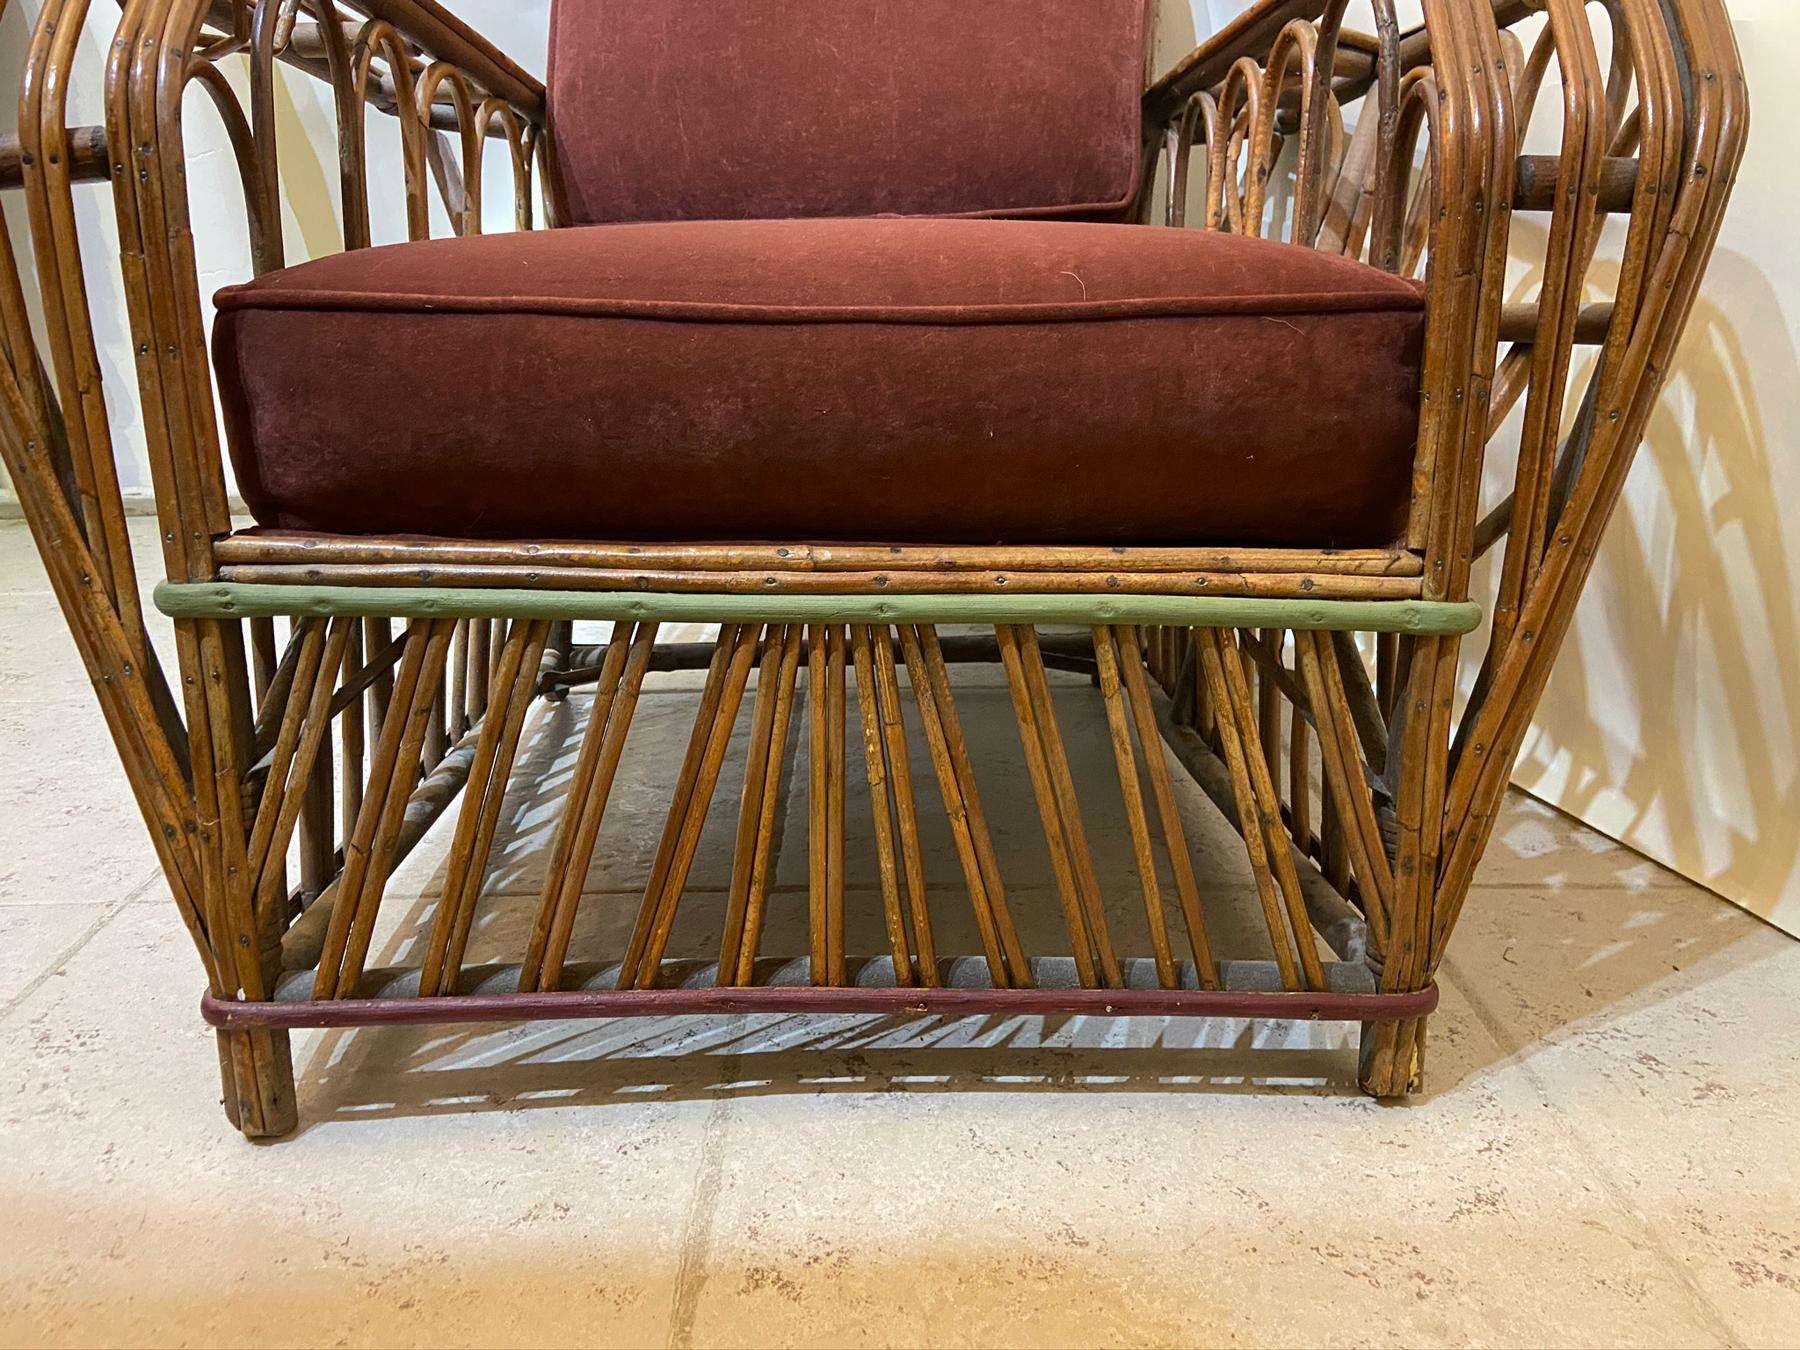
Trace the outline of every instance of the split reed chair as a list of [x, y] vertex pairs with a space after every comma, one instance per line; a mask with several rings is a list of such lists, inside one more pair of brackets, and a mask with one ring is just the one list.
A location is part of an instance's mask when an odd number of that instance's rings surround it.
[[[204, 969], [231, 1121], [250, 1137], [295, 1127], [290, 1028], [737, 1011], [1097, 1013], [1336, 1019], [1362, 1024], [1361, 1084], [1380, 1097], [1417, 1087], [1434, 981], [1521, 744], [1701, 280], [1745, 141], [1746, 91], [1720, 0], [1426, 0], [1415, 30], [1376, 0], [1372, 35], [1344, 28], [1345, 0], [1264, 0], [1151, 81], [1145, 1], [557, 0], [547, 89], [432, 0], [127, 0], [44, 4], [23, 73], [20, 135], [0, 175], [27, 203], [38, 330], [10, 247], [0, 288], [5, 459]], [[590, 863], [620, 846], [608, 808], [651, 671], [706, 671], [640, 899], [583, 898]], [[122, 278], [166, 574], [153, 603], [173, 620], [178, 670], [166, 677], [142, 614], [108, 417], [131, 392], [101, 387], [90, 294]], [[541, 699], [577, 717], [579, 749], [554, 801], [546, 873], [504, 960], [465, 960], [497, 900], [485, 887], [527, 773], [518, 749]], [[291, 260], [284, 247], [276, 68], [323, 80], [335, 96], [345, 252]], [[183, 129], [216, 115], [237, 157], [253, 257], [208, 331], [191, 230]], [[448, 858], [407, 967], [370, 966], [389, 877], [440, 816]], [[1012, 893], [981, 785], [1028, 779], [1053, 888]], [[671, 948], [707, 817], [736, 814], [729, 891], [697, 955]], [[370, 249], [367, 109], [398, 119], [409, 243]], [[1252, 886], [1232, 892], [1195, 864], [1194, 784], [1238, 830]], [[69, 76], [84, 27], [112, 27], [102, 127], [69, 124]], [[967, 662], [1003, 670], [1010, 749], [972, 752]], [[1072, 698], [1104, 713], [1114, 774], [1079, 773], [1064, 730]], [[518, 231], [483, 236], [483, 154], [510, 158]], [[117, 211], [118, 259], [78, 246], [75, 194], [98, 189]], [[1133, 866], [1099, 867], [1088, 821], [1101, 796], [1123, 807]], [[804, 819], [804, 894], [772, 887], [789, 796]], [[920, 836], [947, 828], [962, 884], [928, 884]], [[1253, 942], [1226, 944], [1228, 893], [1243, 895]], [[256, 527], [233, 528], [222, 442]], [[719, 624], [711, 643], [663, 641], [666, 624]], [[1493, 551], [1492, 596], [1471, 597], [1477, 561]], [[768, 949], [778, 919], [803, 935], [792, 952]], [[436, 194], [453, 236], [428, 240]]]

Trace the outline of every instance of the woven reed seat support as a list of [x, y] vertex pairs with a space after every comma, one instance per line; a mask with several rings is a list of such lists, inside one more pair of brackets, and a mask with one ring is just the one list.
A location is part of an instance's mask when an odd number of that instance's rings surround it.
[[[709, 126], [775, 158], [766, 179], [681, 182], [648, 97], [604, 76], [667, 18], [735, 22], [779, 56], [787, 22], [839, 23], [824, 0], [721, 8], [648, 0], [579, 56], [612, 103], [561, 110], [545, 87], [434, 0], [76, 0], [41, 7], [22, 69], [20, 135], [0, 145], [0, 190], [20, 193], [28, 232], [0, 250], [0, 450], [203, 971], [230, 1121], [248, 1137], [278, 1138], [296, 1126], [293, 1028], [745, 1012], [1221, 1017], [1358, 1023], [1363, 1090], [1396, 1098], [1418, 1088], [1436, 979], [1516, 760], [1696, 296], [1745, 146], [1748, 97], [1723, 0], [1427, 0], [1415, 30], [1376, 0], [1374, 34], [1343, 30], [1344, 0], [1261, 0], [1145, 88], [1133, 0], [1038, 0], [1047, 48], [978, 87], [927, 61], [870, 77], [808, 57], [783, 88], [811, 87], [833, 136], [872, 138], [896, 120], [861, 102], [899, 73], [1006, 137], [831, 144], [845, 180], [822, 181], [784, 106], [743, 98]], [[408, 238], [480, 235], [503, 159], [517, 230], [716, 216], [733, 191], [802, 216], [977, 216], [957, 225], [690, 230], [683, 239], [805, 239], [839, 270], [788, 266], [781, 296], [750, 295], [762, 358], [899, 454], [968, 468], [952, 386], [985, 408], [1017, 391], [943, 352], [986, 352], [1029, 373], [1034, 352], [1064, 352], [1057, 413], [1002, 448], [1027, 468], [1047, 439], [1085, 487], [1058, 500], [1053, 473], [1013, 498], [1001, 478], [932, 483], [937, 503], [982, 498], [948, 544], [864, 485], [863, 520], [903, 521], [891, 543], [819, 519], [813, 538], [675, 538], [680, 482], [640, 538], [465, 537], [402, 500], [323, 502], [380, 534], [313, 529], [306, 481], [254, 485], [293, 508], [234, 523], [221, 422], [241, 466], [282, 470], [240, 439], [275, 433], [353, 483], [370, 460], [443, 448], [395, 427], [309, 441], [304, 420], [245, 416], [247, 392], [292, 394], [267, 359], [297, 308], [282, 217], [285, 119], [276, 116], [276, 64], [332, 90], [346, 250], [370, 246], [372, 191], [403, 202]], [[1153, 292], [1140, 237], [1196, 285], [1202, 257], [1357, 283], [1380, 312], [1340, 326], [1372, 370], [1418, 372], [1416, 448], [1410, 381], [1383, 385], [1389, 440], [1296, 446], [1276, 427], [1181, 411], [1293, 406], [1320, 437], [1346, 435], [1295, 354], [1355, 305], [1246, 290], [1158, 297], [1104, 292], [1107, 276]], [[234, 305], [245, 345], [214, 371], [190, 214], [187, 149], [202, 118], [222, 127], [242, 188], [250, 251]], [[738, 267], [674, 269], [650, 291], [582, 298], [580, 339], [669, 358], [669, 305], [718, 351], [734, 298], [680, 288], [755, 284]], [[152, 640], [115, 459], [114, 427], [139, 425], [154, 486], [172, 671]], [[1283, 513], [1269, 478], [1206, 482], [1203, 472], [1271, 473], [1264, 450], [1324, 473], [1362, 449], [1387, 476], [1371, 514], [1336, 510], [1325, 477], [1292, 484], [1315, 511]], [[976, 243], [1013, 277], [1004, 310], [958, 309], [955, 250], [905, 250], [921, 237]], [[105, 385], [92, 298], [124, 285], [136, 391]], [[1130, 385], [1161, 446], [1211, 459], [1107, 475], [1150, 443], [1086, 405]], [[900, 9], [879, 33], [796, 33], [818, 51], [919, 60]], [[568, 402], [587, 453], [654, 467], [664, 450]], [[104, 126], [69, 118], [78, 52], [106, 50]], [[1246, 501], [1261, 517], [1245, 540], [1218, 518], [1187, 540], [1169, 507]], [[929, 424], [886, 388], [888, 354], [944, 384]], [[387, 904], [396, 871], [430, 837], [442, 858], [421, 906]], [[76, 189], [115, 212], [117, 257], [79, 239]], [[861, 360], [871, 387], [846, 401], [820, 379], [813, 350]], [[402, 180], [371, 183], [365, 138], [398, 125]], [[976, 53], [1018, 49], [990, 27], [1016, 7], [962, 6]], [[409, 300], [359, 293], [338, 321], [372, 333]], [[548, 333], [574, 313], [556, 296], [509, 315], [510, 333]], [[521, 490], [504, 520], [580, 521], [586, 503], [537, 502]], [[769, 521], [815, 510], [731, 466]], [[507, 872], [525, 804], [543, 835], [536, 870]], [[1091, 273], [1033, 271], [1033, 257], [1079, 237]], [[661, 782], [654, 821], [624, 822], [624, 783]], [[854, 250], [879, 246], [920, 273], [871, 281]], [[678, 425], [725, 439], [674, 448], [703, 463], [737, 426], [697, 416]], [[1157, 371], [1116, 356], [1124, 331], [1164, 345]], [[1084, 494], [1143, 505], [1153, 526], [1096, 516]], [[882, 334], [861, 350], [832, 305], [852, 304]], [[509, 446], [479, 445], [489, 482], [509, 491]], [[357, 387], [401, 419], [419, 389]], [[647, 408], [629, 370], [607, 387], [618, 408]], [[1041, 533], [1015, 513], [1029, 499], [1064, 513]], [[628, 894], [589, 877], [641, 857]], [[479, 254], [553, 258], [561, 236]], [[1283, 371], [1272, 390], [1219, 333]], [[1178, 229], [1273, 237], [1280, 245], [1173, 237]], [[606, 466], [560, 462], [570, 484], [605, 483]], [[810, 427], [824, 471], [851, 453]], [[691, 72], [670, 84], [690, 100], [719, 82]], [[646, 752], [652, 720], [685, 749]], [[1057, 73], [1092, 47], [1079, 90]], [[562, 5], [556, 41], [586, 40]], [[440, 394], [481, 388], [453, 369]], [[475, 295], [462, 319], [511, 299]]]

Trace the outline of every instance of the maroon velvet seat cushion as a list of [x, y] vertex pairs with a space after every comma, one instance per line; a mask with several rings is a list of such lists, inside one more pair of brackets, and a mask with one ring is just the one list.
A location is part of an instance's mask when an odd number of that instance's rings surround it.
[[214, 350], [238, 484], [261, 524], [332, 532], [603, 540], [1168, 543], [1382, 546], [1399, 537], [1409, 498], [1424, 314], [1417, 287], [1360, 264], [1293, 246], [1198, 231], [1069, 222], [866, 219], [618, 225], [434, 241], [365, 250], [306, 263], [220, 293]]
[[566, 223], [819, 216], [1116, 213], [1136, 196], [1142, 146], [1140, 108], [1146, 64], [1146, 0], [556, 0], [552, 15], [548, 103]]

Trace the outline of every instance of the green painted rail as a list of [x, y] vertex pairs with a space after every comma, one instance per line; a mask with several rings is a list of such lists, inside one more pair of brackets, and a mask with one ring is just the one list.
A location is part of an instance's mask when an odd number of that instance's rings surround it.
[[1354, 600], [1095, 594], [870, 595], [652, 593], [452, 587], [400, 587], [161, 582], [154, 591], [155, 604], [162, 613], [177, 619], [321, 616], [548, 619], [681, 622], [1162, 625], [1196, 627], [1363, 631], [1442, 635], [1467, 633], [1478, 625], [1482, 612], [1477, 604], [1408, 600]]

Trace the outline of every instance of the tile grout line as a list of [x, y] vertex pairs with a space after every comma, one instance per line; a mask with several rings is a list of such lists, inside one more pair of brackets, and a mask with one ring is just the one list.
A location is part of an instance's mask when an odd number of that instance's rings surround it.
[[[721, 1190], [725, 1141], [732, 1104], [731, 1092], [723, 1087], [709, 1105], [700, 1140], [700, 1159], [688, 1212], [684, 1220], [681, 1247], [675, 1281], [666, 1344], [669, 1350], [687, 1350], [691, 1345], [700, 1297], [710, 1273], [708, 1268], [712, 1235]], [[735, 1049], [720, 1060], [727, 1084], [736, 1080], [743, 1054]], [[727, 1022], [732, 1045], [740, 1045], [747, 1017], [738, 1013]]]
[[34, 977], [0, 1007], [0, 1025], [4, 1024], [36, 991], [61, 971], [115, 918], [140, 896], [163, 879], [160, 867], [118, 900], [103, 902], [104, 908], [100, 916], [71, 943], [60, 952]]
[[[1650, 1252], [1685, 1293], [1723, 1345], [1736, 1348], [1745, 1345], [1721, 1309], [1702, 1291], [1689, 1272], [1659, 1240], [1647, 1219], [1630, 1205], [1627, 1193], [1605, 1161], [1574, 1128], [1560, 1108], [1555, 1111], [1556, 1127], [1584, 1160], [1614, 1209], [1634, 1223], [1643, 1248]], [[1446, 956], [1440, 972], [1451, 979], [1489, 1035], [1510, 1055], [1542, 1101], [1549, 1105], [1553, 1100], [1543, 1081], [1525, 1058], [1525, 1047], [1517, 1041], [1483, 999], [1460, 976], [1452, 961]]]

